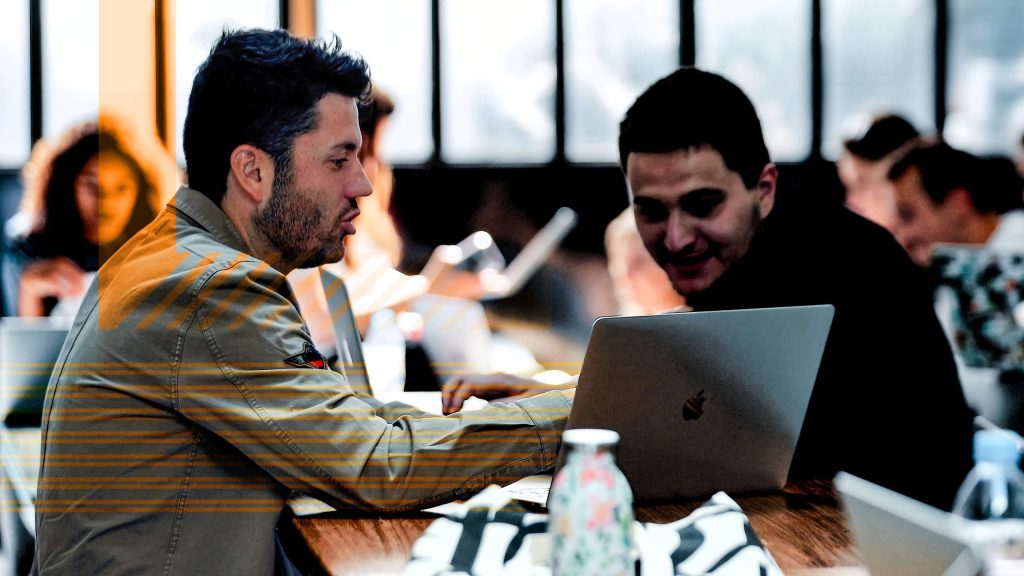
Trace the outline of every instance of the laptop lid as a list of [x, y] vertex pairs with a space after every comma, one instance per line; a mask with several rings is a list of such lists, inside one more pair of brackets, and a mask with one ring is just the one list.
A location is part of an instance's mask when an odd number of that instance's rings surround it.
[[1018, 252], [959, 245], [942, 245], [935, 248], [931, 266], [937, 274], [941, 285], [949, 287], [953, 293], [951, 318], [954, 343], [967, 366], [999, 369], [1004, 371], [1021, 370], [1024, 365], [1024, 246]]
[[500, 298], [516, 294], [555, 250], [570, 231], [574, 228], [578, 218], [576, 212], [567, 207], [561, 207], [537, 234], [533, 237], [504, 269], [494, 283], [485, 299]]
[[980, 566], [970, 547], [968, 522], [960, 518], [852, 475], [841, 472], [834, 479], [834, 486], [840, 498], [862, 561], [873, 576], [936, 576], [973, 576], [978, 573]]
[[7, 317], [0, 320], [0, 365], [2, 369], [2, 380], [0, 384], [0, 406], [6, 425], [38, 425], [41, 419], [46, 389], [54, 366], [73, 320], [69, 317], [23, 318]]
[[339, 277], [321, 266], [321, 280], [326, 298], [337, 349], [337, 358], [334, 369], [345, 374], [351, 388], [358, 393], [368, 396], [372, 395], [359, 333], [351, 299], [344, 281]]
[[638, 502], [701, 496], [723, 490], [733, 493], [781, 488], [785, 484], [833, 316], [833, 306], [818, 306], [614, 317], [601, 318], [595, 323], [585, 358], [567, 428], [608, 428], [621, 434], [616, 458]]

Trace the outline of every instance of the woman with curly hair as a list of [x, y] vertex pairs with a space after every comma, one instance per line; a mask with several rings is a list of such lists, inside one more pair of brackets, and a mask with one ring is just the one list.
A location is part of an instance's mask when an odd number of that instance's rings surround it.
[[92, 275], [125, 241], [155, 217], [157, 203], [161, 198], [159, 180], [151, 163], [147, 163], [136, 147], [130, 148], [124, 127], [104, 115], [99, 122], [89, 122], [73, 127], [54, 144], [42, 140], [34, 146], [31, 158], [23, 172], [25, 191], [20, 211], [7, 224], [7, 248], [2, 262], [6, 312], [23, 316], [49, 316], [61, 299], [75, 300], [84, 293]]

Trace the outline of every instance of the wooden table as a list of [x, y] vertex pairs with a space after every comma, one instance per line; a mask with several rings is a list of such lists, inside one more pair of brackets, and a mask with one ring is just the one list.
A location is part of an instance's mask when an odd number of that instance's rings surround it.
[[[791, 484], [780, 492], [735, 498], [749, 518], [753, 528], [785, 574], [862, 574], [842, 512], [837, 503], [829, 483], [817, 481]], [[382, 516], [351, 512], [335, 512], [321, 515], [289, 518], [282, 526], [283, 537], [294, 560], [310, 572], [335, 575], [364, 574], [399, 574], [408, 559], [412, 545], [436, 516], [418, 513], [395, 516]], [[636, 516], [639, 521], [666, 523], [681, 519], [700, 505], [702, 500], [688, 502], [637, 507]]]

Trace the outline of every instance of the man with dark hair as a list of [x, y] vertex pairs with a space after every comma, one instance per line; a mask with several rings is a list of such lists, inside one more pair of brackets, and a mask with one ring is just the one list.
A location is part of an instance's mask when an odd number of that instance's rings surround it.
[[840, 207], [824, 209], [813, 217], [775, 209], [778, 172], [768, 156], [755, 108], [739, 88], [719, 75], [685, 67], [654, 84], [637, 99], [622, 121], [619, 148], [639, 231], [649, 251], [695, 311], [822, 304], [835, 305], [835, 317], [792, 466], [790, 478], [831, 478], [838, 470], [846, 470], [932, 504], [947, 507], [970, 465], [971, 417], [958, 382], [952, 355], [934, 314], [929, 293], [899, 245], [883, 229]]
[[181, 188], [165, 212], [114, 255], [88, 293], [54, 370], [46, 396], [36, 522], [38, 539], [36, 566], [42, 574], [286, 574], [292, 569], [276, 539], [275, 526], [291, 491], [307, 493], [334, 505], [393, 511], [419, 508], [462, 496], [493, 482], [507, 482], [553, 466], [571, 397], [570, 392], [554, 392], [453, 417], [436, 417], [401, 404], [384, 405], [350, 386], [344, 375], [331, 370], [313, 344], [284, 276], [292, 269], [337, 260], [344, 254], [344, 237], [355, 232], [356, 199], [372, 192], [357, 156], [361, 143], [356, 106], [370, 88], [367, 67], [335, 44], [301, 41], [282, 31], [225, 32], [197, 73], [185, 122], [185, 146], [190, 186]]
[[1021, 249], [1024, 244], [1024, 211], [1020, 210], [1022, 203], [1022, 186], [1020, 178], [1010, 160], [982, 159], [940, 141], [912, 148], [893, 165], [888, 174], [895, 188], [898, 218], [895, 236], [919, 266], [929, 266], [934, 245], [940, 243], [987, 244], [991, 246]]
[[[693, 68], [683, 68], [651, 85], [635, 102], [621, 123], [619, 149], [638, 229], [646, 247], [687, 302], [696, 311], [829, 304], [835, 306], [835, 316], [790, 472], [790, 479], [831, 478], [842, 469], [934, 505], [949, 508], [957, 488], [969, 470], [973, 419], [960, 387], [952, 354], [932, 308], [930, 292], [904, 251], [887, 231], [840, 206], [820, 208], [814, 215], [795, 205], [776, 202], [778, 171], [769, 158], [755, 107], [738, 87], [720, 76]], [[493, 397], [542, 389], [537, 383], [504, 376], [454, 379], [447, 384], [446, 410], [457, 410], [467, 396]]]

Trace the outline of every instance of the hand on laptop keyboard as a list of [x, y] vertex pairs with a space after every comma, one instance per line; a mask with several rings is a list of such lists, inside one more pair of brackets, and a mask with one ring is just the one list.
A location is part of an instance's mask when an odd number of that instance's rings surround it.
[[471, 374], [455, 376], [449, 379], [442, 387], [442, 410], [445, 415], [460, 411], [466, 399], [473, 396], [488, 400], [495, 400], [513, 397], [524, 397], [542, 393], [551, 390], [573, 388], [576, 384], [576, 377], [566, 383], [554, 385], [542, 383], [536, 380], [508, 374], [499, 373], [497, 374]]

